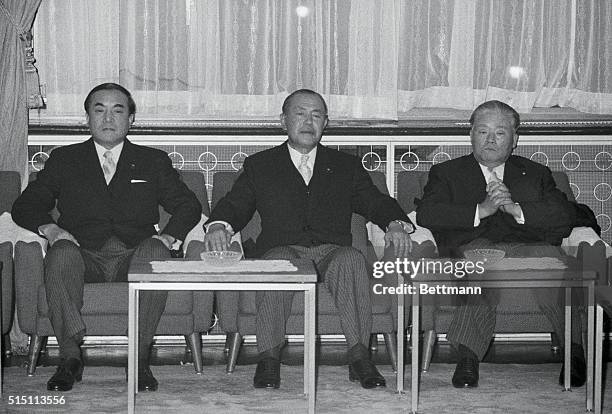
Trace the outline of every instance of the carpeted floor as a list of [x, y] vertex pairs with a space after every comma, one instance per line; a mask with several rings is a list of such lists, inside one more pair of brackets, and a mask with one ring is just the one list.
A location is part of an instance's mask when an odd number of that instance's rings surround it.
[[[481, 365], [480, 388], [472, 390], [456, 390], [450, 383], [454, 364], [432, 364], [430, 371], [422, 375], [419, 413], [480, 413], [484, 414], [503, 413], [581, 413], [585, 411], [585, 388], [580, 388], [570, 392], [563, 392], [557, 382], [560, 364], [521, 365], [515, 364], [486, 364]], [[165, 366], [153, 366], [154, 373], [160, 382], [160, 391], [153, 393], [141, 393], [137, 395], [136, 413], [305, 413], [305, 398], [303, 394], [303, 372], [300, 366], [282, 366], [282, 384], [280, 390], [257, 390], [252, 387], [254, 365], [238, 366], [234, 374], [226, 375], [223, 365], [205, 366], [205, 375], [197, 376], [191, 365]], [[126, 412], [127, 396], [124, 369], [120, 367], [86, 367], [83, 379], [70, 393], [52, 393], [46, 391], [46, 381], [54, 373], [55, 367], [38, 367], [35, 377], [27, 377], [22, 367], [8, 367], [4, 371], [3, 409], [8, 413], [111, 413]], [[357, 384], [348, 382], [347, 368], [343, 366], [320, 366], [317, 379], [317, 413], [409, 413], [410, 393], [400, 396], [394, 392], [396, 380], [389, 366], [382, 365], [380, 369], [387, 379], [389, 388], [377, 390], [364, 390]], [[44, 395], [65, 396], [65, 405], [9, 405], [10, 396], [38, 396], [39, 402]], [[604, 400], [604, 411], [612, 406], [612, 395]]]

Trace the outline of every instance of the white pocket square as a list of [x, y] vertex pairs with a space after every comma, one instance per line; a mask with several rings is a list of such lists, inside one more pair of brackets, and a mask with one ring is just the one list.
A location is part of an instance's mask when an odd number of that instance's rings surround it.
[[147, 181], [145, 180], [135, 179], [131, 179], [131, 183], [147, 183]]

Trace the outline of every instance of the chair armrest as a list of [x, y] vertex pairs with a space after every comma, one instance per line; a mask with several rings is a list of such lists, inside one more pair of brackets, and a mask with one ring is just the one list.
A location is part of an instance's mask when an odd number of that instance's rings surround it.
[[574, 227], [571, 232], [569, 236], [563, 239], [561, 246], [564, 251], [569, 255], [576, 257], [580, 243], [584, 242], [590, 245], [594, 245], [595, 243], [602, 240], [595, 232], [591, 227]]
[[0, 243], [0, 262], [2, 262], [1, 275], [1, 284], [2, 305], [0, 309], [1, 315], [1, 334], [7, 333], [10, 328], [13, 312], [13, 245], [9, 242]]
[[31, 334], [35, 332], [36, 328], [37, 306], [38, 302], [38, 291], [40, 286], [44, 284], [44, 269], [43, 256], [41, 246], [38, 242], [28, 242], [18, 241], [15, 246], [14, 262], [15, 278], [15, 293], [16, 297], [17, 313], [21, 330], [27, 334]]

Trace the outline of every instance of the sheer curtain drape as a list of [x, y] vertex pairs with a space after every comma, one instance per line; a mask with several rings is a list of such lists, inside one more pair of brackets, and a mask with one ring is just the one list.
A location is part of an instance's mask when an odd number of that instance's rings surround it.
[[41, 0], [0, 0], [0, 162], [0, 170], [17, 171], [22, 175], [22, 182], [27, 183], [27, 142], [28, 120], [28, 94], [26, 78], [24, 45], [22, 39], [30, 29]]
[[563, 106], [591, 113], [612, 113], [612, 72], [605, 69], [612, 64], [612, 2], [592, 0], [209, 0], [44, 0], [34, 28], [39, 70], [47, 91], [48, 107], [42, 115], [82, 115], [82, 98], [93, 85], [105, 81], [120, 82], [134, 92], [141, 117], [204, 119], [258, 118], [275, 117], [286, 94], [296, 88], [309, 87], [321, 92], [328, 100], [332, 118], [399, 118], [413, 107], [471, 108], [490, 97], [503, 100], [526, 112], [535, 107]]

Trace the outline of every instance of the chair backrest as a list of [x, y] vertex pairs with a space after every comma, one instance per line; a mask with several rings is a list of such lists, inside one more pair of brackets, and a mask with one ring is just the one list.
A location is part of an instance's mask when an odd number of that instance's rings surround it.
[[[408, 213], [415, 210], [414, 198], [422, 198], [424, 188], [427, 182], [428, 176], [428, 171], [401, 171], [397, 177], [397, 199], [401, 207]], [[573, 193], [571, 189], [567, 175], [561, 171], [553, 171], [552, 175], [558, 189], [565, 193], [570, 201], [576, 201]]]
[[[213, 210], [221, 198], [222, 198], [229, 192], [238, 176], [242, 172], [228, 171], [220, 171], [215, 173], [213, 177], [212, 206]], [[255, 249], [255, 242], [261, 231], [261, 219], [257, 211], [251, 220], [241, 232], [241, 236], [246, 257], [253, 257]], [[367, 258], [368, 240], [365, 218], [358, 214], [353, 214], [351, 221], [352, 245], [363, 253]], [[386, 184], [385, 175], [380, 172], [369, 172], [374, 183], [381, 192], [388, 194], [388, 190]]]
[[19, 196], [21, 192], [21, 182], [20, 173], [13, 171], [0, 171], [0, 192], [2, 195], [0, 198], [0, 214], [7, 212], [11, 212], [13, 203]]

